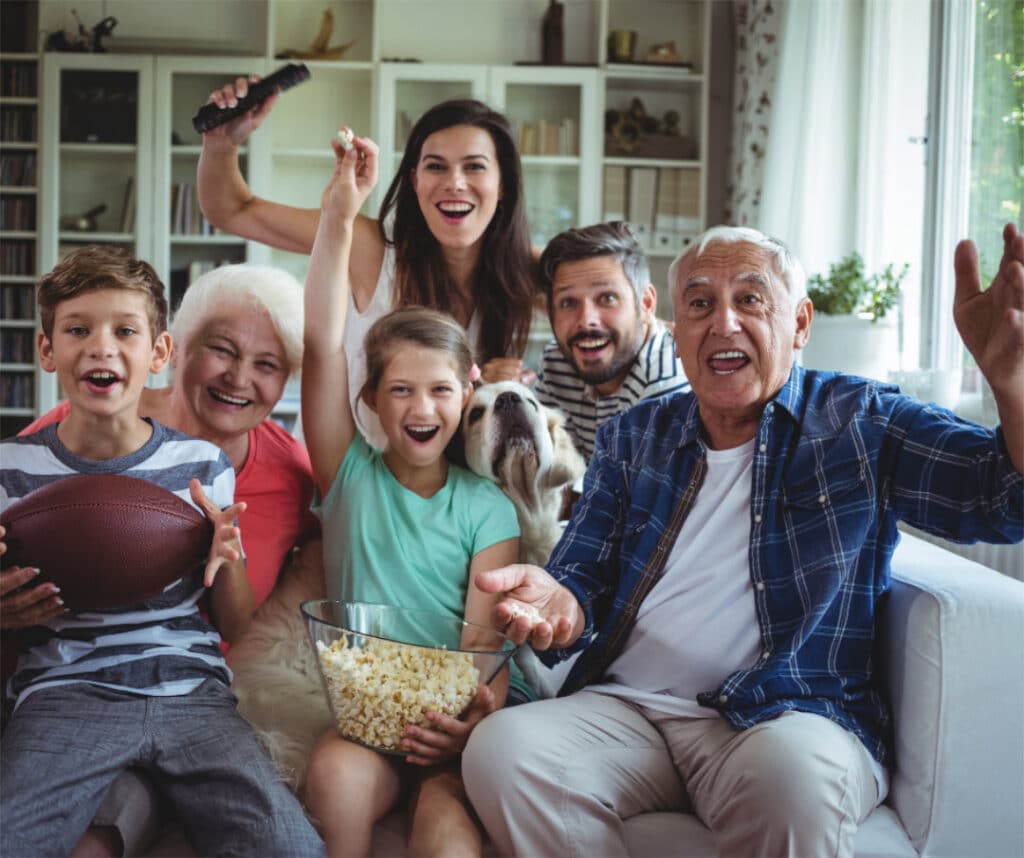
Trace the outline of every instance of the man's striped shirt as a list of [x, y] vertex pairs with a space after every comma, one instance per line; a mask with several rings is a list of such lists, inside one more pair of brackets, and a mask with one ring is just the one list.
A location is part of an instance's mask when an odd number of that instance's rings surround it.
[[680, 361], [676, 355], [673, 335], [665, 325], [656, 320], [652, 333], [639, 351], [629, 373], [617, 390], [604, 397], [583, 380], [562, 352], [554, 338], [545, 346], [541, 369], [535, 389], [538, 398], [545, 406], [559, 409], [567, 418], [566, 426], [579, 450], [588, 461], [593, 454], [596, 431], [604, 422], [640, 401], [671, 393], [688, 391], [690, 387]]

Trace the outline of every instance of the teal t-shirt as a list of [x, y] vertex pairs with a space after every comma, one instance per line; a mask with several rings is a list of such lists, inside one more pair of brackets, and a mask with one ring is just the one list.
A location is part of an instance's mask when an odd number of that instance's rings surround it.
[[[495, 484], [463, 468], [449, 464], [446, 485], [429, 499], [422, 497], [402, 486], [389, 470], [380, 451], [373, 448], [357, 433], [325, 498], [314, 500], [313, 509], [322, 522], [327, 596], [332, 599], [380, 603], [463, 618], [472, 557], [480, 551], [502, 541], [520, 536], [520, 531], [514, 506]], [[512, 684], [533, 697], [516, 666], [512, 666]]]

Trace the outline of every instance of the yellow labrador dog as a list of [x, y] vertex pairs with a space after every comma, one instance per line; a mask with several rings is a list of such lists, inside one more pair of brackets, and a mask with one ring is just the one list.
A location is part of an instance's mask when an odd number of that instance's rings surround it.
[[565, 487], [574, 483], [585, 471], [585, 463], [564, 426], [562, 415], [541, 405], [530, 389], [514, 380], [482, 385], [475, 391], [463, 418], [463, 438], [467, 464], [476, 473], [495, 482], [512, 501], [517, 511], [521, 532], [520, 560], [543, 566], [562, 533], [559, 519]]

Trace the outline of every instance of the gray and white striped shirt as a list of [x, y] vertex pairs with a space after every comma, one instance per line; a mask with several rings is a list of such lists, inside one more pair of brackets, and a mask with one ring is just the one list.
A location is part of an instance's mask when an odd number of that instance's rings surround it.
[[[194, 569], [182, 569], [182, 577], [154, 598], [115, 610], [64, 614], [27, 630], [17, 669], [7, 684], [7, 696], [15, 705], [28, 694], [45, 687], [84, 682], [150, 696], [185, 695], [211, 676], [229, 684], [231, 675], [223, 659], [218, 632], [200, 612], [197, 604], [206, 591], [202, 583], [203, 562]], [[152, 436], [143, 447], [128, 456], [106, 461], [85, 460], [72, 454], [57, 438], [55, 423], [33, 434], [0, 442], [0, 511], [38, 487], [78, 474], [119, 474], [143, 479], [170, 491], [192, 504], [188, 486], [190, 478], [198, 478], [210, 500], [222, 509], [233, 502], [234, 472], [229, 460], [217, 446], [154, 423]]]
[[676, 356], [673, 335], [664, 324], [656, 320], [652, 333], [641, 348], [627, 376], [617, 390], [603, 397], [590, 385], [584, 382], [553, 339], [544, 348], [541, 370], [534, 390], [544, 406], [558, 408], [567, 418], [566, 426], [579, 450], [588, 461], [593, 453], [595, 433], [604, 422], [640, 401], [671, 393], [689, 391], [689, 386], [681, 362]]

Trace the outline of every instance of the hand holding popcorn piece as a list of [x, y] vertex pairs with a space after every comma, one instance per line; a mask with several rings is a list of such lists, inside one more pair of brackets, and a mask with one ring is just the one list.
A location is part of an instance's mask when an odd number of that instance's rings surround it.
[[513, 564], [499, 569], [482, 572], [473, 579], [476, 586], [485, 593], [500, 593], [505, 596], [495, 607], [496, 621], [510, 639], [519, 644], [528, 641], [536, 650], [545, 650], [552, 646], [563, 647], [574, 643], [583, 631], [584, 615], [578, 602], [571, 592], [552, 578], [544, 569], [530, 564]]
[[342, 148], [347, 151], [352, 147], [355, 136], [354, 132], [346, 126], [339, 130], [337, 134], [338, 140]]

